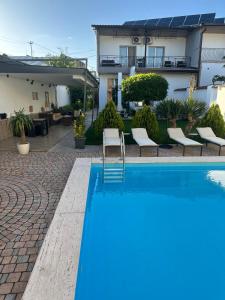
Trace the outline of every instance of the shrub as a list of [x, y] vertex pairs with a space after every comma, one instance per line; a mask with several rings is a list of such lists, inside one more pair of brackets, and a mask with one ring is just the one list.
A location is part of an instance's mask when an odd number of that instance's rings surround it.
[[144, 105], [144, 107], [138, 111], [136, 113], [132, 121], [132, 126], [135, 128], [146, 128], [146, 130], [150, 138], [155, 139], [157, 139], [159, 134], [159, 127], [157, 119], [155, 113], [151, 111], [151, 110], [150, 106]]
[[74, 121], [73, 127], [74, 131], [74, 136], [78, 138], [84, 137], [85, 133], [85, 116], [86, 115], [82, 114]]
[[179, 100], [170, 99], [168, 100], [164, 100], [159, 103], [156, 107], [156, 111], [157, 115], [163, 118], [165, 118], [169, 120], [171, 124], [171, 126], [175, 128], [176, 126], [176, 122], [178, 118], [182, 111], [182, 102]]
[[152, 101], [156, 101], [163, 100], [166, 96], [167, 95], [168, 83], [166, 79], [159, 75], [154, 73], [149, 73], [147, 74], [139, 74], [132, 76], [129, 77], [123, 80], [122, 85], [122, 92], [124, 101], [143, 101], [148, 105]]
[[103, 111], [99, 113], [98, 117], [97, 118], [94, 123], [94, 131], [96, 136], [101, 137], [103, 132], [104, 128], [117, 128], [121, 131], [124, 130], [124, 124], [122, 119], [120, 115], [117, 113], [116, 108], [116, 107], [113, 101], [109, 101], [106, 105]]
[[183, 114], [188, 121], [188, 125], [187, 125], [185, 130], [187, 134], [188, 133], [191, 132], [192, 129], [199, 117], [201, 117], [206, 111], [206, 103], [202, 101], [199, 101], [190, 97], [183, 103]]
[[199, 123], [199, 126], [202, 127], [211, 127], [215, 134], [220, 137], [224, 138], [225, 134], [225, 122], [220, 110], [219, 106], [217, 104], [213, 104], [206, 113], [205, 115]]

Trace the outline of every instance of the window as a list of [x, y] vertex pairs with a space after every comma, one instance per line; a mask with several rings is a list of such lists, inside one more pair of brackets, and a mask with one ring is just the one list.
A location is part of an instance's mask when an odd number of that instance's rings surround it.
[[38, 92], [32, 92], [32, 100], [39, 100], [38, 97]]
[[147, 67], [159, 68], [160, 67], [163, 65], [164, 47], [148, 47]]

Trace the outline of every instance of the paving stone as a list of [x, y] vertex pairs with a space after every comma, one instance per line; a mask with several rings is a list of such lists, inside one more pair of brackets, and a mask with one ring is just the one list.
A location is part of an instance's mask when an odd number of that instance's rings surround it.
[[8, 275], [7, 282], [18, 282], [21, 276], [21, 273], [12, 273]]
[[15, 294], [19, 293], [23, 293], [25, 289], [27, 283], [25, 282], [18, 282], [14, 284], [12, 291], [12, 293], [17, 293]]
[[16, 294], [8, 294], [5, 298], [5, 300], [15, 300], [16, 298]]
[[[0, 197], [1, 201], [0, 213], [0, 289], [8, 298], [2, 296], [0, 291], [0, 300], [20, 300], [24, 291], [26, 283], [34, 266], [38, 253], [46, 234], [63, 190], [76, 157], [83, 154], [69, 153], [56, 153], [32, 152], [26, 157], [18, 155], [16, 152], [6, 152], [2, 151], [0, 157]], [[2, 211], [1, 207], [5, 207]]]
[[0, 285], [0, 295], [5, 295], [10, 294], [11, 291], [13, 286], [13, 283], [4, 283]]

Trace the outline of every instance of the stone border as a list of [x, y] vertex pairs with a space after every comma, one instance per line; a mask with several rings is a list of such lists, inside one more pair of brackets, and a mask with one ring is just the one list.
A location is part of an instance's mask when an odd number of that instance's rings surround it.
[[76, 159], [75, 163], [71, 172], [50, 226], [32, 272], [22, 299], [27, 300], [73, 300], [75, 292], [76, 278], [78, 269], [79, 257], [82, 233], [86, 202], [90, 173], [91, 163], [91, 159]]
[[[91, 163], [103, 163], [101, 158], [82, 158], [76, 160], [57, 208], [53, 219], [39, 254], [24, 294], [22, 300], [74, 300], [81, 242], [86, 203], [89, 182]], [[126, 163], [176, 163], [215, 162], [225, 162], [225, 156], [213, 157], [207, 157], [132, 157], [126, 158]], [[106, 160], [111, 163], [118, 162], [118, 159]]]

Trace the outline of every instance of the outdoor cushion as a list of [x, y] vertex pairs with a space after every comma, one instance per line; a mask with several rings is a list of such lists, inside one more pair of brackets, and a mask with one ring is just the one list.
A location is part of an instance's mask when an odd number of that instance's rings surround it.
[[198, 142], [188, 138], [186, 138], [181, 128], [169, 128], [167, 129], [169, 137], [179, 143], [185, 146], [202, 146], [202, 144]]
[[208, 127], [204, 127], [206, 128], [197, 128], [198, 134], [199, 132], [200, 137], [212, 143], [216, 144], [220, 146], [225, 146], [225, 139], [221, 138], [216, 136], [213, 131], [212, 128]]
[[156, 143], [149, 138], [147, 132], [145, 128], [132, 128], [132, 134], [134, 139], [139, 146], [159, 146]]

